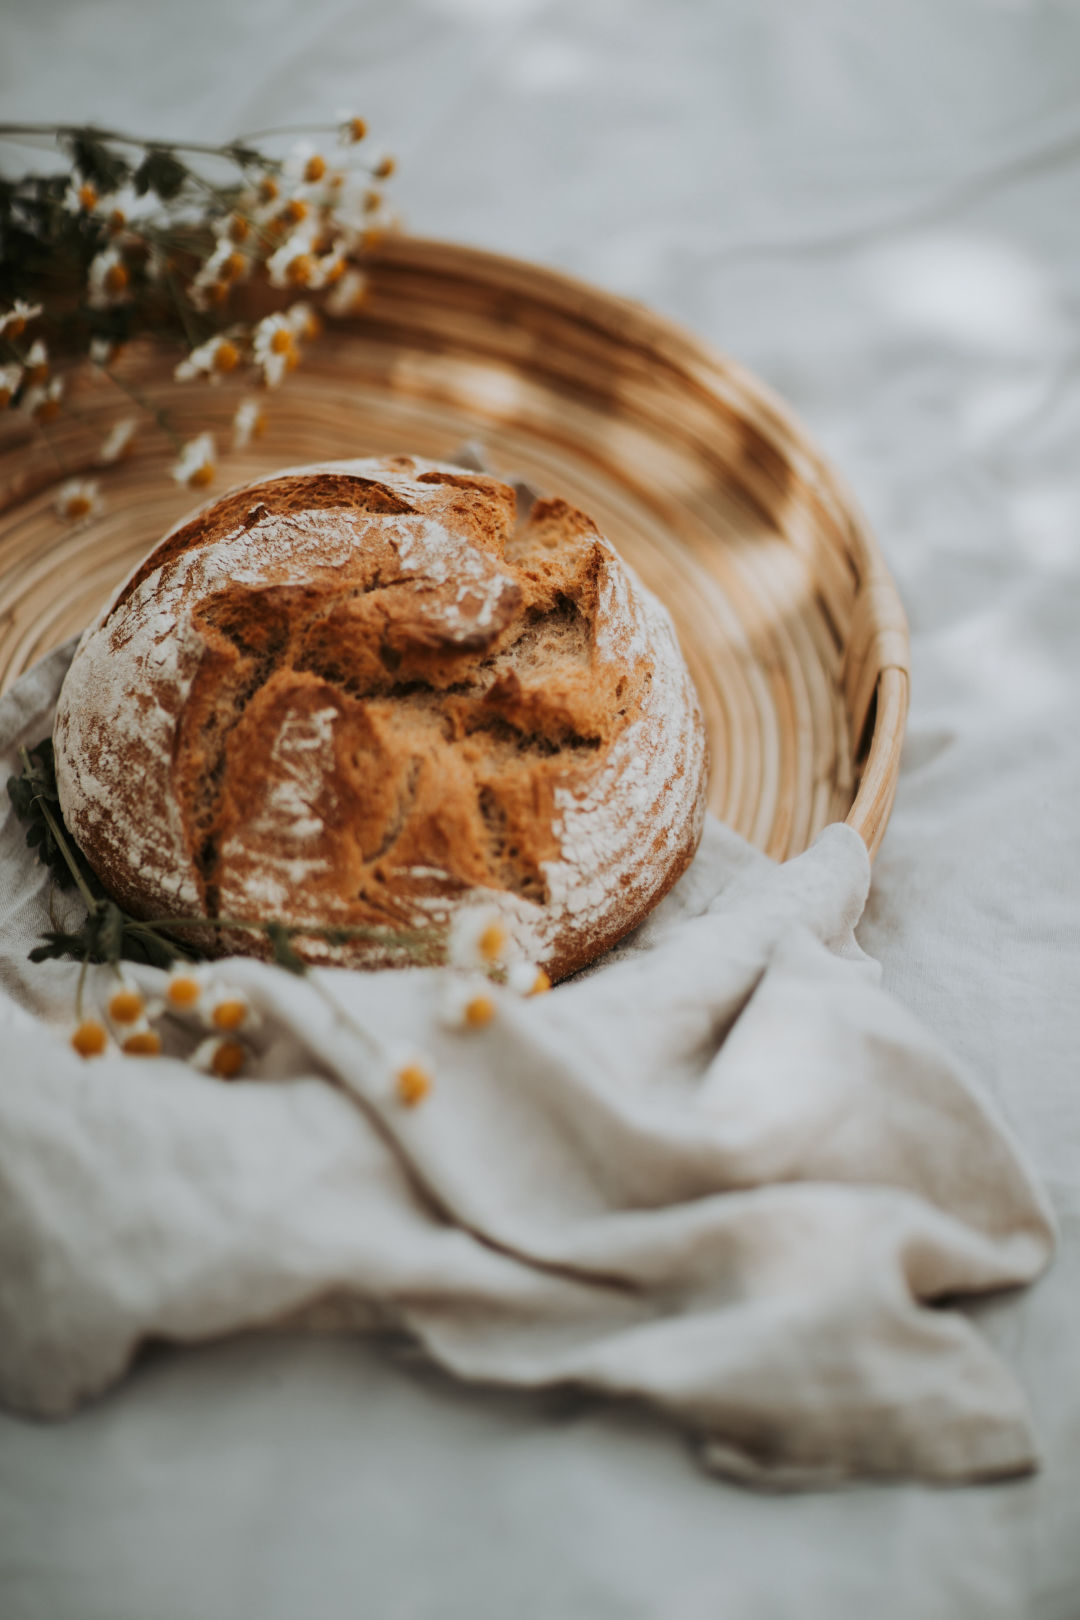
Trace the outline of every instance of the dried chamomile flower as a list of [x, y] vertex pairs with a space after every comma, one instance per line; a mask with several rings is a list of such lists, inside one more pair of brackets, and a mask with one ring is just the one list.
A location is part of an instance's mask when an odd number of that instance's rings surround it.
[[117, 350], [117, 345], [107, 339], [96, 337], [90, 340], [88, 353], [91, 363], [96, 366], [104, 368], [108, 366], [116, 356]]
[[364, 273], [353, 267], [349, 267], [331, 288], [324, 300], [323, 307], [327, 314], [335, 318], [346, 318], [357, 313], [364, 302], [368, 291], [368, 283]]
[[367, 134], [368, 125], [362, 117], [339, 113], [338, 117], [342, 120], [339, 126], [339, 139], [342, 144], [350, 145], [358, 143], [364, 139]]
[[69, 184], [62, 203], [66, 211], [73, 214], [90, 214], [96, 209], [99, 199], [98, 189], [90, 181], [73, 177]]
[[206, 1019], [210, 1026], [221, 1033], [235, 1035], [241, 1031], [248, 1032], [257, 1027], [259, 1020], [247, 997], [240, 991], [219, 985], [211, 988], [204, 999], [203, 1008]]
[[200, 1010], [209, 975], [206, 969], [187, 963], [175, 962], [171, 967], [164, 991], [164, 1001], [170, 1011], [189, 1014]]
[[27, 384], [38, 385], [45, 383], [50, 374], [50, 367], [47, 346], [43, 340], [37, 338], [32, 344], [25, 358], [24, 364]]
[[507, 970], [506, 979], [507, 987], [520, 996], [529, 997], [545, 993], [551, 989], [551, 980], [545, 970], [537, 965], [527, 961], [513, 963]]
[[106, 1002], [106, 1011], [112, 1023], [120, 1025], [135, 1025], [143, 1020], [146, 1015], [146, 1000], [138, 986], [128, 979], [121, 977], [111, 991]]
[[20, 408], [40, 423], [47, 423], [55, 419], [59, 413], [64, 392], [64, 383], [62, 378], [54, 377], [47, 383], [29, 387], [24, 392], [20, 401]]
[[216, 382], [236, 369], [241, 357], [237, 344], [228, 336], [218, 335], [191, 350], [186, 359], [178, 364], [174, 370], [174, 380], [185, 381], [200, 377], [207, 377]]
[[128, 454], [138, 427], [138, 418], [133, 415], [121, 419], [113, 425], [100, 447], [97, 458], [98, 463], [104, 465], [112, 464], [122, 459]]
[[252, 343], [254, 362], [261, 368], [264, 380], [269, 387], [276, 387], [281, 383], [287, 371], [295, 365], [298, 358], [296, 339], [288, 319], [284, 315], [275, 314], [263, 318], [254, 329]]
[[232, 1036], [216, 1036], [209, 1037], [198, 1046], [190, 1061], [197, 1069], [225, 1080], [235, 1079], [242, 1072], [249, 1054], [243, 1043]]
[[128, 301], [131, 296], [131, 279], [130, 272], [118, 248], [113, 246], [98, 253], [91, 262], [88, 273], [87, 296], [90, 307], [96, 309], [108, 309]]
[[97, 515], [103, 507], [97, 480], [72, 479], [64, 483], [56, 494], [55, 507], [59, 515], [68, 522], [82, 521]]
[[317, 314], [310, 304], [302, 300], [294, 303], [285, 311], [285, 318], [294, 335], [300, 339], [311, 340], [319, 336], [322, 328]]
[[99, 197], [94, 210], [105, 222], [107, 229], [111, 235], [120, 236], [155, 212], [159, 205], [153, 193], [149, 191], [140, 196], [133, 186], [125, 185]]
[[432, 1066], [419, 1054], [402, 1054], [393, 1062], [391, 1070], [394, 1094], [398, 1102], [404, 1107], [411, 1108], [418, 1106], [431, 1092], [434, 1082]]
[[496, 1013], [496, 1003], [492, 988], [487, 979], [480, 977], [459, 978], [451, 976], [443, 990], [440, 1011], [441, 1022], [450, 1029], [474, 1030], [484, 1028], [494, 1020]]
[[16, 363], [0, 365], [0, 410], [5, 409], [12, 401], [20, 385], [23, 373], [20, 365]]
[[182, 447], [180, 455], [172, 469], [172, 476], [177, 482], [194, 487], [204, 487], [212, 481], [216, 468], [216, 450], [213, 436], [208, 432], [203, 432], [185, 443]]
[[263, 432], [265, 425], [264, 413], [260, 403], [256, 399], [248, 397], [240, 402], [233, 417], [232, 428], [233, 428], [232, 441], [234, 449], [241, 450], [248, 448], [254, 439]]
[[159, 1018], [165, 1010], [165, 1002], [159, 997], [147, 997], [137, 983], [122, 972], [118, 973], [104, 1005], [109, 1019], [114, 1026], [136, 1026], [147, 1020]]
[[272, 285], [279, 288], [303, 288], [315, 286], [319, 275], [318, 260], [315, 245], [318, 232], [314, 225], [305, 225], [292, 232], [282, 244], [266, 261], [266, 272]]
[[70, 1036], [70, 1045], [83, 1058], [102, 1056], [107, 1052], [110, 1044], [108, 1032], [103, 1023], [96, 1019], [82, 1019]]
[[165, 1006], [160, 998], [147, 999], [138, 985], [121, 972], [108, 995], [105, 1004], [105, 1011], [121, 1050], [128, 1055], [158, 1056], [163, 1048], [160, 1033], [153, 1028], [152, 1020], [161, 1016]]
[[20, 337], [25, 330], [28, 323], [42, 314], [43, 306], [39, 304], [31, 304], [17, 297], [11, 309], [0, 315], [0, 335], [9, 339]]
[[233, 286], [250, 275], [253, 260], [246, 254], [240, 251], [230, 237], [218, 238], [216, 247], [200, 268], [187, 290], [193, 305], [202, 312], [218, 307], [226, 301]]
[[510, 941], [508, 933], [498, 910], [492, 906], [478, 905], [460, 909], [452, 920], [448, 942], [448, 959], [451, 965], [460, 968], [490, 968], [501, 964]]
[[144, 1019], [121, 1031], [119, 1044], [122, 1052], [130, 1056], [155, 1057], [162, 1053], [162, 1040], [160, 1034]]

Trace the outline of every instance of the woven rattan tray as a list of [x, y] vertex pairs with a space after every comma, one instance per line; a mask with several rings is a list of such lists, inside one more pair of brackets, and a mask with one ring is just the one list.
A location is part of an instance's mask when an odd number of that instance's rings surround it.
[[[370, 265], [371, 295], [362, 316], [332, 329], [308, 349], [302, 366], [267, 403], [267, 431], [251, 450], [225, 458], [215, 490], [277, 467], [332, 457], [410, 451], [446, 459], [467, 440], [479, 443], [492, 472], [522, 476], [542, 492], [562, 494], [590, 514], [672, 611], [704, 705], [712, 748], [711, 806], [722, 819], [776, 858], [799, 853], [828, 821], [846, 819], [874, 851], [882, 837], [894, 795], [908, 696], [908, 643], [903, 611], [877, 548], [843, 486], [799, 426], [761, 384], [681, 330], [640, 307], [534, 266], [447, 244], [403, 237], [387, 240]], [[173, 450], [151, 422], [140, 434], [132, 457], [103, 477], [106, 511], [78, 528], [63, 524], [53, 508], [57, 481], [89, 468], [120, 396], [89, 371], [45, 442], [9, 413], [0, 434], [0, 685], [6, 687], [37, 658], [89, 621], [122, 576], [195, 498], [167, 477]], [[145, 347], [122, 358], [120, 376], [169, 409], [183, 433], [212, 428], [224, 445], [239, 388], [173, 384], [170, 358]]]

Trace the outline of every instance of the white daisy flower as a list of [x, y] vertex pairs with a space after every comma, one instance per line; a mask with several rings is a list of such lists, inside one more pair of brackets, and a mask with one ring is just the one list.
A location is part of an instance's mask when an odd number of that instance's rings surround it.
[[94, 1017], [82, 1020], [72, 1032], [69, 1045], [82, 1057], [87, 1059], [107, 1055], [116, 1049], [104, 1023]]
[[303, 300], [298, 300], [289, 306], [284, 313], [290, 329], [298, 339], [312, 339], [320, 333], [318, 317], [311, 304]]
[[163, 1044], [161, 1036], [151, 1025], [148, 1019], [144, 1018], [118, 1030], [118, 1039], [121, 1051], [130, 1056], [152, 1057], [161, 1055]]
[[73, 479], [64, 483], [56, 494], [55, 507], [60, 516], [70, 522], [85, 520], [97, 515], [102, 507], [98, 483], [94, 480]]
[[25, 390], [20, 402], [20, 409], [41, 423], [53, 420], [59, 412], [64, 389], [63, 378], [52, 378], [48, 383], [35, 385]]
[[48, 349], [44, 341], [38, 337], [32, 344], [26, 356], [25, 363], [28, 379], [33, 382], [44, 382], [48, 374], [49, 366]]
[[297, 228], [266, 261], [266, 271], [272, 285], [279, 288], [310, 286], [317, 262], [314, 247], [316, 232], [309, 223]]
[[203, 432], [186, 442], [183, 446], [179, 457], [172, 467], [172, 476], [179, 483], [200, 487], [211, 483], [216, 467], [216, 451], [213, 436], [208, 432]]
[[99, 197], [95, 211], [104, 218], [112, 231], [119, 232], [154, 213], [159, 206], [157, 197], [151, 190], [140, 196], [131, 185], [127, 185]]
[[510, 940], [506, 927], [498, 910], [491, 905], [474, 905], [462, 908], [455, 913], [451, 923], [448, 944], [448, 958], [452, 966], [469, 969], [486, 969], [501, 963]]
[[496, 1002], [492, 986], [486, 978], [471, 975], [467, 977], [449, 976], [443, 990], [439, 1012], [440, 1021], [449, 1029], [480, 1029], [491, 1023], [496, 1015]]
[[368, 282], [363, 273], [354, 267], [349, 267], [331, 288], [322, 305], [327, 314], [335, 318], [346, 318], [358, 312], [366, 297]]
[[99, 200], [99, 193], [92, 181], [72, 176], [63, 200], [63, 205], [66, 211], [73, 214], [92, 213], [97, 207]]
[[527, 961], [523, 961], [512, 964], [507, 970], [506, 983], [508, 988], [522, 997], [529, 997], [544, 993], [551, 989], [551, 981], [547, 973], [542, 967]]
[[169, 1011], [180, 1014], [194, 1014], [201, 1011], [203, 1000], [212, 977], [208, 969], [199, 965], [180, 961], [172, 963], [164, 991], [164, 1002]]
[[291, 195], [305, 197], [325, 183], [331, 174], [330, 166], [324, 154], [309, 140], [302, 140], [294, 144], [284, 161], [282, 175], [286, 188]]
[[188, 288], [189, 297], [198, 309], [206, 310], [223, 301], [232, 285], [247, 278], [251, 273], [252, 261], [229, 237], [220, 236], [214, 250], [201, 267]]
[[0, 410], [6, 408], [11, 402], [20, 385], [23, 373], [22, 367], [18, 363], [0, 364]]
[[99, 464], [108, 465], [121, 460], [128, 452], [138, 427], [138, 417], [133, 415], [121, 419], [113, 425], [99, 449], [97, 460]]
[[88, 273], [88, 301], [91, 307], [97, 309], [111, 308], [130, 299], [130, 273], [118, 248], [111, 247], [98, 253], [91, 262]]
[[[106, 1011], [112, 1023], [118, 1026], [135, 1026], [145, 1021], [149, 1016], [147, 1001], [138, 985], [123, 974], [114, 983], [106, 1002]], [[156, 1005], [161, 1011], [161, 1002]]]
[[39, 304], [30, 304], [21, 299], [16, 299], [11, 309], [0, 315], [0, 336], [11, 338], [20, 336], [28, 323], [41, 315], [43, 307]]
[[193, 1066], [204, 1072], [229, 1081], [239, 1076], [247, 1061], [249, 1054], [243, 1043], [232, 1036], [215, 1035], [207, 1038], [196, 1049], [190, 1060]]
[[121, 1050], [128, 1055], [149, 1056], [161, 1055], [162, 1040], [158, 1031], [153, 1028], [152, 1020], [161, 1016], [165, 1006], [159, 998], [147, 999], [137, 984], [125, 975], [121, 974], [108, 995], [105, 1010]]
[[364, 119], [351, 113], [348, 109], [339, 109], [335, 115], [338, 121], [338, 138], [342, 145], [354, 145], [363, 140], [367, 134], [367, 124]]
[[219, 334], [193, 349], [185, 360], [178, 364], [174, 370], [174, 380], [185, 381], [200, 377], [207, 377], [216, 382], [224, 375], [234, 370], [240, 361], [240, 348], [229, 338]]
[[265, 382], [270, 387], [278, 386], [297, 357], [295, 336], [287, 319], [283, 315], [275, 314], [264, 318], [254, 328], [252, 340], [254, 361], [261, 368]]
[[203, 1016], [210, 1027], [221, 1034], [236, 1035], [241, 1031], [250, 1032], [258, 1026], [259, 1019], [244, 992], [222, 985], [218, 985], [209, 989], [202, 1002]]
[[254, 438], [262, 432], [264, 424], [264, 415], [261, 405], [256, 399], [250, 397], [241, 401], [233, 417], [233, 447], [237, 450], [247, 449]]
[[402, 1047], [391, 1054], [388, 1069], [388, 1087], [393, 1097], [401, 1106], [411, 1108], [420, 1104], [431, 1092], [434, 1082], [434, 1069], [430, 1061], [422, 1054]]

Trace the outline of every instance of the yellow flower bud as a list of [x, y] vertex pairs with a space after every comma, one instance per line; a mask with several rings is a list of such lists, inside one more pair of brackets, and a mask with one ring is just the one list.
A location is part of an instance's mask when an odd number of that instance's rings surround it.
[[398, 1098], [402, 1105], [410, 1108], [419, 1104], [429, 1093], [432, 1087], [432, 1078], [424, 1067], [415, 1061], [403, 1066], [396, 1075], [396, 1089]]
[[85, 1058], [101, 1055], [105, 1052], [107, 1044], [107, 1033], [103, 1025], [98, 1020], [88, 1019], [79, 1024], [71, 1036], [70, 1044], [79, 1055]]

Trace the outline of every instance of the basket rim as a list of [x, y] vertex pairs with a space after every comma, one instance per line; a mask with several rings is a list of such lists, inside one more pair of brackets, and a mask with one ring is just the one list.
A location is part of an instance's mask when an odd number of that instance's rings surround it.
[[733, 389], [805, 456], [844, 514], [846, 533], [865, 597], [863, 670], [873, 671], [873, 681], [864, 683], [863, 704], [868, 719], [868, 736], [857, 791], [844, 822], [858, 832], [872, 858], [881, 844], [895, 797], [910, 694], [910, 637], [906, 615], [894, 580], [878, 542], [849, 485], [791, 407], [772, 387], [747, 367], [677, 321], [628, 296], [608, 291], [561, 269], [466, 243], [404, 233], [387, 235], [370, 253], [370, 264], [445, 273], [448, 262], [472, 272], [470, 279], [501, 282], [507, 289], [537, 300], [544, 285], [555, 295], [550, 302], [564, 313], [570, 301], [577, 314], [657, 351], [711, 391]]

